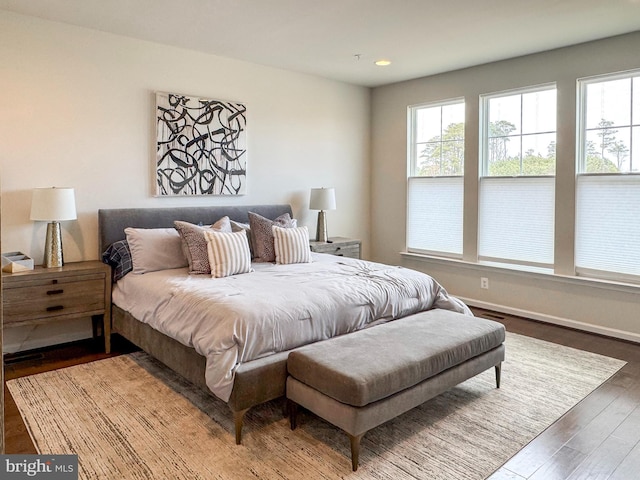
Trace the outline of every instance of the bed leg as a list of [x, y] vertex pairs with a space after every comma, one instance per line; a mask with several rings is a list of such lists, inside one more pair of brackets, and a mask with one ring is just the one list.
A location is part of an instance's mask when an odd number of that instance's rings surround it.
[[244, 416], [249, 409], [249, 408], [237, 411], [233, 411], [235, 429], [236, 445], [240, 445], [242, 440], [242, 432], [243, 422]]
[[499, 364], [495, 366], [496, 384], [496, 388], [500, 389], [501, 375], [501, 363], [499, 363]]
[[364, 434], [361, 434], [356, 436], [348, 434], [350, 440], [352, 463], [352, 469], [355, 473], [357, 470], [359, 462], [360, 442]]

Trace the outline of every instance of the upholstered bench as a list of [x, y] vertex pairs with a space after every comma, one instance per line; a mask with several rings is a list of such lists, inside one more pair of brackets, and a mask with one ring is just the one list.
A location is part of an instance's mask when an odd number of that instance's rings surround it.
[[424, 312], [297, 349], [289, 354], [287, 362], [288, 373], [286, 394], [289, 401], [291, 428], [295, 429], [298, 404], [345, 431], [350, 439], [353, 471], [358, 469], [360, 441], [367, 431], [417, 406], [491, 367], [495, 367], [497, 388], [500, 386], [501, 363], [505, 355], [504, 345], [505, 329], [501, 323], [444, 310], [437, 309]]

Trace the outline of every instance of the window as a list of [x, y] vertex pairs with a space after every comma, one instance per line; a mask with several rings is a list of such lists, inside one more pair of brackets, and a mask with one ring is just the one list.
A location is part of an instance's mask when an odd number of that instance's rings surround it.
[[556, 90], [554, 84], [529, 89], [481, 96], [482, 132], [482, 146], [481, 150], [478, 253], [480, 260], [548, 268], [553, 268], [555, 190]]
[[[634, 76], [601, 81], [581, 80], [582, 119], [582, 135], [580, 165], [579, 173], [619, 173], [640, 172], [640, 72]], [[632, 151], [634, 144], [636, 148]]]
[[460, 99], [439, 103], [409, 107], [409, 157], [407, 243], [407, 250], [411, 252], [424, 253], [434, 253], [457, 257], [462, 256], [464, 150], [464, 101]]
[[640, 281], [640, 130], [640, 71], [579, 80], [579, 143], [577, 168], [576, 249], [576, 272], [583, 275], [620, 280]]

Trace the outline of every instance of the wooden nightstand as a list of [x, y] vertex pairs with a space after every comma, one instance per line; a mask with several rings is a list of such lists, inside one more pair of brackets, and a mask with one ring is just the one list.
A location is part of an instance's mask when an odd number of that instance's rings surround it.
[[310, 241], [310, 247], [313, 252], [323, 253], [359, 259], [360, 258], [361, 242], [360, 240], [341, 237], [330, 237], [331, 243], [325, 242]]
[[98, 316], [102, 318], [105, 352], [110, 353], [111, 313], [111, 267], [99, 261], [85, 261], [81, 262], [68, 263], [61, 267], [46, 268], [38, 266], [33, 270], [15, 273], [2, 273], [3, 310], [4, 328], [43, 323], [82, 317], [94, 317], [94, 337], [96, 333], [95, 322]]

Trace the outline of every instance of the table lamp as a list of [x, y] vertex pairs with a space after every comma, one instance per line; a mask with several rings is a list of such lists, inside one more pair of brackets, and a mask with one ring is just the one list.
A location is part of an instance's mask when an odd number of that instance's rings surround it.
[[47, 226], [43, 266], [48, 268], [53, 267], [59, 267], [63, 266], [63, 254], [60, 221], [73, 220], [77, 218], [76, 213], [74, 188], [53, 188], [37, 188], [33, 190], [30, 219], [36, 221], [46, 221], [50, 222]]
[[328, 242], [328, 237], [325, 210], [332, 210], [336, 209], [335, 192], [335, 188], [312, 188], [310, 195], [310, 204], [309, 208], [312, 210], [319, 210], [317, 224], [316, 237], [316, 241], [321, 242]]

